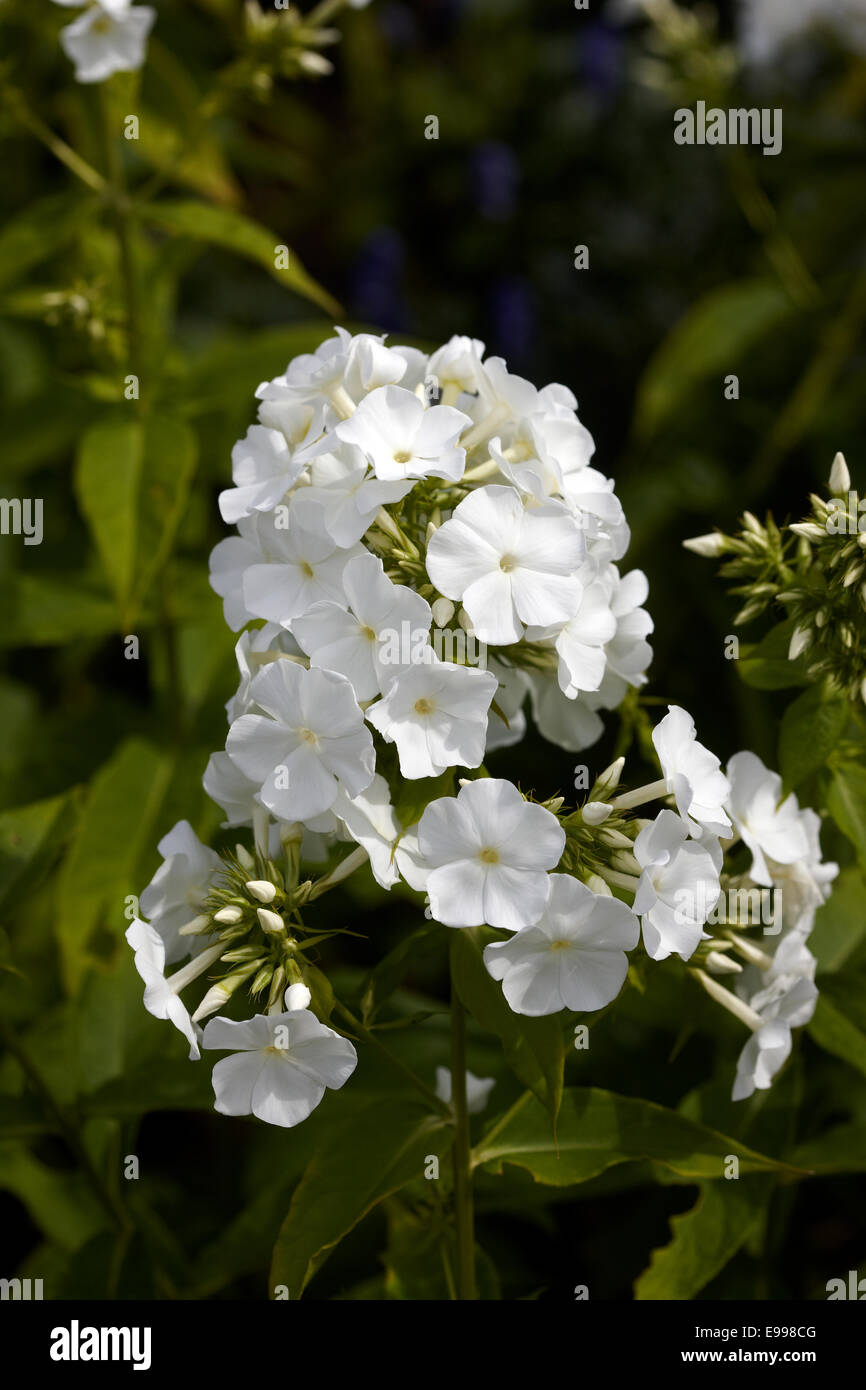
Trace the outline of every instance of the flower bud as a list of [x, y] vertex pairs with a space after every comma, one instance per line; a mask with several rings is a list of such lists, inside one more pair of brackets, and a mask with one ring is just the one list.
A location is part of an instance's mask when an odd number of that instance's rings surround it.
[[260, 907], [257, 911], [257, 916], [263, 931], [270, 934], [276, 934], [284, 932], [285, 928], [285, 924], [282, 917], [268, 909]]
[[228, 906], [221, 909], [214, 914], [214, 920], [223, 924], [230, 925], [235, 924], [241, 921], [243, 916], [241, 909], [237, 907]]
[[801, 627], [797, 627], [792, 635], [789, 646], [788, 655], [788, 659], [793, 661], [806, 651], [811, 644], [811, 634], [808, 629]]
[[738, 962], [730, 960], [726, 955], [718, 951], [709, 951], [704, 962], [704, 968], [715, 975], [742, 973], [743, 968]]
[[248, 893], [260, 902], [265, 904], [273, 902], [277, 891], [274, 884], [266, 880], [249, 880], [245, 886]]
[[704, 558], [718, 558], [726, 551], [726, 538], [721, 532], [713, 532], [682, 541], [683, 547]]
[[248, 850], [242, 844], [238, 843], [235, 847], [235, 853], [236, 857], [243, 867], [249, 872], [253, 871], [254, 865], [254, 861]]
[[829, 478], [829, 489], [833, 495], [840, 496], [845, 494], [851, 487], [850, 474], [844, 456], [841, 452], [837, 452], [833, 461]]
[[302, 982], [297, 982], [290, 985], [285, 992], [285, 1007], [289, 1011], [308, 1009], [312, 997], [309, 988]]
[[599, 825], [611, 815], [611, 808], [608, 804], [598, 801], [588, 801], [583, 807], [581, 811], [581, 815], [584, 822], [589, 825]]
[[789, 529], [806, 541], [821, 540], [826, 533], [823, 528], [812, 522], [791, 523]]
[[620, 757], [605, 769], [596, 780], [590, 792], [589, 803], [600, 800], [602, 796], [608, 795], [614, 791], [619, 784], [621, 774], [625, 764], [625, 757]]
[[450, 622], [454, 614], [455, 610], [454, 604], [447, 598], [440, 597], [431, 605], [434, 622], [438, 628], [443, 628]]

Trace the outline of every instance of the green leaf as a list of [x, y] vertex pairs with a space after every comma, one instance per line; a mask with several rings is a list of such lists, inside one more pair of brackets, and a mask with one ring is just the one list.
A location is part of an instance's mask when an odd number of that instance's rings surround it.
[[370, 1025], [381, 1007], [401, 984], [407, 972], [409, 961], [417, 956], [438, 948], [436, 924], [427, 922], [402, 936], [396, 946], [381, 959], [370, 975], [361, 998], [362, 1020], [365, 1025]]
[[394, 811], [400, 824], [405, 831], [417, 824], [429, 804], [433, 801], [454, 794], [454, 771], [449, 769], [436, 777], [413, 779], [399, 778], [393, 794]]
[[80, 1112], [88, 1117], [134, 1118], [152, 1111], [171, 1110], [212, 1110], [214, 1100], [210, 1072], [206, 1066], [188, 1061], [164, 1061], [132, 1069], [123, 1076], [113, 1078], [83, 1098], [80, 1103]]
[[270, 1292], [283, 1285], [291, 1299], [298, 1299], [331, 1250], [378, 1203], [413, 1180], [422, 1178], [427, 1155], [442, 1155], [451, 1141], [451, 1128], [447, 1121], [406, 1100], [392, 1099], [370, 1106], [344, 1127], [340, 1128], [313, 1158], [295, 1192], [274, 1249], [270, 1275]]
[[91, 958], [88, 947], [96, 928], [104, 927], [116, 938], [121, 936], [129, 922], [124, 918], [125, 898], [141, 891], [136, 872], [143, 854], [151, 851], [155, 826], [172, 774], [172, 760], [141, 740], [133, 739], [124, 743], [93, 779], [83, 811], [78, 831], [58, 878], [56, 926], [64, 977], [71, 991], [77, 987]]
[[0, 1189], [13, 1193], [25, 1207], [34, 1223], [52, 1242], [67, 1250], [77, 1249], [106, 1225], [106, 1215], [80, 1172], [55, 1169], [38, 1159], [20, 1143], [0, 1143]]
[[866, 1123], [852, 1123], [834, 1127], [819, 1137], [805, 1142], [792, 1153], [792, 1162], [816, 1174], [866, 1172]]
[[0, 634], [0, 645], [6, 647], [63, 645], [79, 640], [104, 637], [117, 630], [117, 613], [114, 604], [101, 592], [82, 582], [77, 575], [27, 574], [6, 574], [0, 580], [0, 603], [4, 616]]
[[827, 693], [821, 683], [809, 687], [788, 706], [782, 720], [779, 742], [779, 763], [786, 791], [794, 789], [808, 776], [823, 766], [834, 749], [846, 726], [848, 715], [848, 702], [844, 697]]
[[97, 200], [76, 192], [49, 196], [30, 203], [26, 210], [7, 222], [0, 233], [0, 290], [15, 282], [34, 266], [45, 260], [55, 261], [66, 245], [92, 216]]
[[664, 340], [648, 365], [639, 388], [635, 418], [635, 432], [642, 439], [652, 434], [668, 419], [691, 393], [698, 382], [715, 374], [719, 375], [719, 393], [722, 388], [721, 375], [741, 370], [747, 353], [757, 342], [792, 314], [792, 302], [774, 279], [751, 279], [726, 285], [708, 294], [691, 307]]
[[822, 1048], [845, 1061], [866, 1077], [866, 1019], [854, 1021], [849, 1015], [850, 1008], [857, 1007], [856, 1001], [846, 1000], [834, 1000], [830, 992], [839, 988], [839, 981], [825, 981], [822, 985], [815, 1012], [808, 1026], [809, 1034]]
[[494, 1033], [500, 1039], [507, 1062], [518, 1077], [538, 1098], [555, 1120], [559, 1110], [562, 1094], [565, 1045], [562, 1021], [556, 1017], [530, 1018], [515, 1014], [505, 1001], [501, 987], [488, 973], [484, 965], [477, 932], [472, 929], [454, 929], [451, 933], [451, 969], [454, 986], [462, 1003], [485, 1031]]
[[30, 1138], [58, 1131], [58, 1123], [55, 1117], [47, 1116], [40, 1102], [28, 1093], [20, 1096], [0, 1095], [0, 1139]]
[[715, 1277], [746, 1242], [758, 1223], [772, 1191], [772, 1182], [765, 1178], [755, 1175], [729, 1181], [701, 1183], [698, 1201], [692, 1209], [671, 1219], [672, 1241], [664, 1247], [653, 1251], [650, 1264], [636, 1282], [634, 1289], [635, 1299], [642, 1301], [690, 1300]]
[[649, 1160], [688, 1178], [723, 1178], [726, 1157], [737, 1155], [741, 1172], [781, 1170], [789, 1166], [754, 1151], [735, 1138], [729, 1137], [654, 1103], [591, 1088], [565, 1088], [555, 1137], [540, 1104], [527, 1094], [483, 1138], [474, 1155], [474, 1164], [498, 1173], [506, 1162], [528, 1169], [537, 1181], [558, 1187], [583, 1182], [622, 1162]]
[[293, 252], [289, 252], [287, 269], [278, 269], [276, 263], [277, 248], [286, 245], [280, 237], [233, 209], [192, 200], [177, 200], [145, 204], [140, 209], [140, 215], [154, 225], [175, 233], [212, 244], [233, 252], [264, 267], [280, 284], [317, 304], [329, 314], [340, 313], [340, 306], [305, 270]]
[[819, 973], [838, 971], [863, 940], [866, 929], [866, 916], [863, 909], [866, 885], [859, 869], [855, 866], [850, 866], [841, 872], [833, 883], [830, 897], [817, 911], [814, 927], [809, 939], [809, 948], [817, 959]]
[[866, 767], [854, 762], [841, 765], [834, 772], [827, 798], [827, 807], [835, 823], [855, 847], [861, 867], [866, 871]]
[[234, 335], [212, 341], [191, 361], [179, 388], [186, 409], [193, 414], [226, 409], [227, 402], [248, 411], [251, 392], [258, 383], [272, 377], [297, 355], [313, 351], [325, 339], [333, 335], [333, 327], [327, 318], [316, 321], [246, 333], [240, 338]]
[[[454, 1299], [454, 1279], [458, 1261], [455, 1232], [445, 1213], [414, 1212], [396, 1198], [388, 1202], [388, 1242], [383, 1261], [386, 1269], [384, 1295], [386, 1299], [397, 1301], [448, 1301]], [[476, 1243], [475, 1254], [478, 1299], [482, 1301], [498, 1300], [501, 1296], [498, 1274], [494, 1263]]]
[[49, 863], [56, 849], [56, 837], [62, 823], [67, 820], [71, 799], [68, 793], [18, 808], [0, 813], [0, 903], [4, 902], [16, 888], [25, 872], [32, 867], [36, 858]]
[[788, 620], [772, 628], [760, 643], [744, 645], [737, 663], [737, 671], [741, 679], [749, 686], [760, 690], [776, 690], [809, 683], [804, 669], [802, 657], [790, 662], [788, 651], [795, 624], [794, 620]]
[[165, 563], [185, 508], [196, 461], [197, 448], [194, 434], [185, 422], [166, 416], [135, 418], [128, 410], [124, 418], [117, 414], [91, 427], [84, 435], [78, 455], [75, 482], [77, 499], [89, 526], [119, 606], [123, 627], [131, 626], [150, 585]]

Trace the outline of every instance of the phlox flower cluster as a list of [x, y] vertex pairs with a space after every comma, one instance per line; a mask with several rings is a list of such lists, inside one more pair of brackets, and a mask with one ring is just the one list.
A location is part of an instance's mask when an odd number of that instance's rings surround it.
[[[645, 576], [620, 569], [630, 533], [612, 482], [592, 465], [593, 445], [570, 390], [554, 383], [539, 390], [470, 338], [455, 337], [432, 354], [341, 330], [257, 389], [258, 419], [232, 452], [232, 485], [219, 496], [222, 517], [236, 532], [215, 546], [210, 578], [237, 639], [238, 687], [229, 704], [226, 742], [209, 760], [203, 784], [232, 829], [252, 831], [252, 844], [218, 856], [182, 822], [159, 844], [164, 862], [141, 898], [141, 914], [127, 934], [146, 985], [145, 1006], [183, 1031], [195, 1059], [203, 1048], [229, 1053], [213, 1069], [217, 1110], [292, 1126], [348, 1078], [357, 1062], [352, 1042], [331, 1024], [333, 994], [314, 962], [314, 948], [330, 933], [305, 920], [315, 900], [364, 864], [384, 890], [401, 881], [426, 897], [428, 915], [447, 928], [488, 928], [483, 960], [514, 1012], [531, 1015], [602, 1008], [618, 995], [640, 940], [649, 959], [694, 958], [700, 980], [731, 1000], [758, 1039], [753, 1084], [764, 1085], [779, 1047], [759, 1030], [803, 1020], [776, 996], [794, 958], [788, 946], [775, 975], [759, 978], [748, 1004], [712, 979], [712, 958], [724, 960], [734, 941], [715, 943], [704, 927], [720, 892], [726, 844], [758, 844], [752, 875], [799, 872], [803, 913], [828, 882], [810, 812], [796, 813], [815, 860], [807, 875], [786, 814], [771, 844], [756, 811], [741, 830], [739, 784], [697, 740], [691, 716], [673, 706], [653, 735], [663, 776], [650, 786], [616, 796], [622, 761], [601, 776], [584, 807], [567, 813], [559, 796], [540, 804], [482, 766], [488, 751], [518, 742], [531, 716], [544, 736], [570, 752], [591, 745], [602, 733], [601, 713], [644, 682], [650, 651]], [[629, 813], [654, 797], [664, 804], [653, 822]], [[415, 783], [414, 813], [401, 819], [402, 790]], [[230, 1018], [244, 1000], [253, 1000], [253, 1019]], [[179, 996], [189, 988], [200, 997], [191, 1013]]]

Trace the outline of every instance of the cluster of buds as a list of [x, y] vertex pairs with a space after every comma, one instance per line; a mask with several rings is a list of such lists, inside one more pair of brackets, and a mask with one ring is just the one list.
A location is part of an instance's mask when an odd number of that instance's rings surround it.
[[220, 855], [222, 869], [211, 878], [209, 890], [196, 917], [180, 929], [179, 935], [204, 938], [216, 969], [225, 968], [221, 977], [209, 976], [214, 981], [191, 1018], [197, 1024], [224, 1007], [237, 991], [245, 987], [253, 1001], [268, 1014], [281, 1011], [286, 990], [301, 986], [306, 1003], [314, 998], [316, 1011], [328, 1015], [332, 998], [327, 982], [314, 963], [315, 948], [336, 931], [314, 931], [305, 925], [301, 910], [356, 869], [366, 857], [365, 851], [352, 852], [333, 872], [319, 879], [298, 882], [301, 838], [300, 834], [283, 837], [279, 858], [271, 858], [257, 846], [252, 855], [242, 844]]
[[340, 41], [339, 30], [322, 22], [343, 7], [347, 0], [321, 4], [306, 16], [293, 3], [264, 11], [254, 0], [246, 0], [244, 15], [244, 51], [225, 76], [228, 85], [248, 92], [261, 100], [267, 99], [277, 79], [328, 76], [333, 70], [333, 65], [322, 51]]
[[731, 591], [747, 599], [734, 622], [747, 623], [778, 603], [793, 626], [788, 655], [791, 660], [801, 659], [802, 669], [812, 683], [822, 681], [851, 700], [866, 699], [866, 504], [852, 488], [849, 471], [841, 452], [834, 459], [829, 480], [829, 500], [812, 493], [810, 514], [802, 521], [787, 527], [785, 536], [769, 515], [763, 525], [750, 512], [744, 515], [742, 529], [736, 537], [718, 532], [684, 542], [686, 547], [705, 557], [727, 557], [720, 573], [724, 579], [737, 581]]

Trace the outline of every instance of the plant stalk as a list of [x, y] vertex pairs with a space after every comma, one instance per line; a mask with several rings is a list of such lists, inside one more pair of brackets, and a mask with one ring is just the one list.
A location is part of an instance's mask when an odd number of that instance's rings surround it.
[[475, 1269], [474, 1229], [471, 1152], [466, 1084], [466, 1068], [465, 1011], [452, 985], [451, 1017], [452, 1103], [455, 1119], [455, 1134], [453, 1148], [454, 1196], [457, 1244], [457, 1295], [460, 1300], [477, 1300]]

